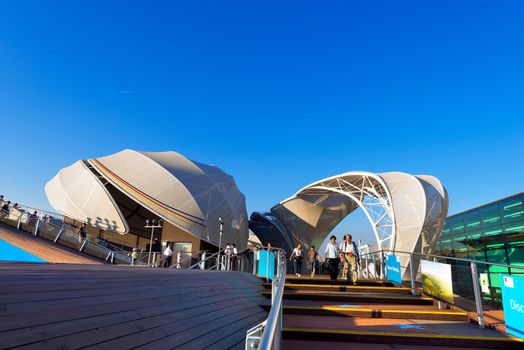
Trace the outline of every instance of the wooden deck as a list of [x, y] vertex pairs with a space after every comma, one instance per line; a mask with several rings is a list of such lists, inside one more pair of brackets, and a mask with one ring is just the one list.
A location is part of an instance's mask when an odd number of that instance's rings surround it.
[[5, 241], [38, 257], [50, 263], [92, 264], [101, 264], [100, 260], [88, 257], [73, 250], [53, 243], [42, 238], [36, 237], [25, 232], [14, 229], [3, 224], [0, 224], [0, 239]]
[[246, 273], [190, 270], [174, 270], [104, 265], [27, 264], [3, 263], [0, 268], [0, 349], [160, 349], [243, 349], [246, 330], [265, 319], [267, 314], [260, 306], [266, 299], [259, 293], [264, 289], [259, 279]]

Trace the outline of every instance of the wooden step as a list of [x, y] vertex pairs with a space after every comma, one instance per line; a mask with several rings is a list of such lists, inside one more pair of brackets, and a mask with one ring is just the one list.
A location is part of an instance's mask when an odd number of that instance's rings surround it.
[[[437, 310], [409, 310], [385, 308], [362, 308], [354, 307], [332, 306], [328, 305], [324, 306], [303, 306], [283, 305], [283, 314], [318, 316], [331, 316], [354, 317], [379, 318], [391, 318], [412, 319], [429, 320], [469, 322], [468, 314], [465, 312], [443, 311]], [[265, 303], [262, 307], [269, 312], [271, 306]]]
[[[285, 283], [285, 290], [304, 290], [327, 291], [356, 292], [365, 293], [380, 293], [382, 292], [387, 293], [410, 294], [411, 292], [410, 288], [400, 287], [370, 286], [356, 285], [358, 286], [350, 285], [345, 285], [311, 284]], [[263, 283], [264, 288], [271, 288], [271, 283]]]
[[[338, 278], [336, 282], [332, 281], [329, 277], [321, 275], [312, 278], [307, 276], [300, 277], [292, 276], [286, 276], [286, 282], [290, 283], [299, 284], [316, 284], [339, 285], [350, 285], [350, 281], [339, 279]], [[378, 279], [374, 280], [357, 280], [357, 286], [382, 286], [393, 287], [396, 285], [389, 281]]]
[[476, 336], [414, 333], [377, 332], [373, 331], [356, 330], [346, 331], [340, 330], [296, 328], [285, 327], [282, 331], [284, 339], [315, 340], [334, 342], [380, 343], [385, 344], [421, 345], [426, 346], [430, 344], [433, 346], [460, 347], [484, 349], [524, 349], [524, 341], [516, 338], [500, 337], [482, 337]]
[[[288, 299], [303, 300], [318, 300], [352, 302], [365, 302], [376, 303], [399, 304], [433, 305], [433, 299], [428, 297], [393, 295], [362, 293], [338, 292], [308, 292], [284, 291], [284, 300]], [[269, 291], [260, 293], [268, 298], [271, 298], [271, 292]]]

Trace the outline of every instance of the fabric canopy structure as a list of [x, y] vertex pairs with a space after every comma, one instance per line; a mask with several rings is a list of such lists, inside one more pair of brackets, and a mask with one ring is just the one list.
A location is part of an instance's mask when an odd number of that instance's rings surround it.
[[272, 208], [270, 213], [252, 213], [250, 227], [262, 240], [291, 250], [298, 242], [307, 247], [312, 244], [318, 248], [330, 232], [347, 216], [360, 206], [371, 223], [375, 236], [378, 249], [412, 252], [431, 252], [442, 231], [448, 208], [448, 195], [439, 180], [432, 176], [422, 175], [412, 175], [400, 172], [375, 173], [365, 172], [349, 172], [312, 183]]
[[223, 222], [223, 241], [235, 243], [240, 247], [246, 247], [248, 232], [248, 223], [244, 196], [238, 189], [233, 178], [215, 166], [195, 162], [175, 152], [142, 152], [131, 150], [126, 150], [104, 157], [78, 161], [72, 165], [61, 170], [46, 186], [46, 193], [51, 206], [64, 215], [103, 229], [125, 234], [138, 224], [143, 227], [144, 223], [130, 224], [130, 215], [123, 215], [122, 202], [133, 202], [192, 235], [215, 245], [219, 245], [219, 216]]

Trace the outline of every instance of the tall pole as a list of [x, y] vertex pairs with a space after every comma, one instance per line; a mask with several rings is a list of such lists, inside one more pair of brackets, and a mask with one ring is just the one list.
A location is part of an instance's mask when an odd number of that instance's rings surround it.
[[221, 269], [220, 268], [221, 260], [221, 243], [223, 230], [223, 226], [222, 217], [220, 216], [218, 217], [219, 223], [219, 246], [218, 257], [217, 270]]
[[151, 262], [152, 246], [153, 239], [154, 233], [154, 229], [157, 228], [162, 228], [162, 219], [159, 219], [157, 223], [155, 219], [154, 218], [151, 222], [151, 225], [149, 219], [147, 219], [146, 222], [145, 228], [151, 228], [151, 232], [150, 243], [148, 259], [148, 266], [152, 266], [150, 265], [154, 262], [152, 260]]

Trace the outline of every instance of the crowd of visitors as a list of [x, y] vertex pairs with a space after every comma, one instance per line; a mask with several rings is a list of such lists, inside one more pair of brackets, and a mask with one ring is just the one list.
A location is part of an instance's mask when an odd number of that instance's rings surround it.
[[[310, 246], [306, 256], [307, 260], [307, 270], [311, 277], [315, 277], [320, 269], [326, 271], [329, 275], [332, 281], [336, 281], [341, 271], [341, 278], [355, 284], [358, 276], [358, 267], [360, 263], [359, 251], [357, 245], [353, 240], [351, 234], [345, 234], [342, 244], [337, 244], [336, 240], [336, 236], [332, 235], [325, 249], [323, 262], [314, 245]], [[302, 263], [305, 255], [300, 242], [293, 250], [288, 260], [292, 263], [292, 272], [295, 276], [300, 277], [302, 272]], [[267, 249], [272, 249], [270, 243], [267, 243]]]

